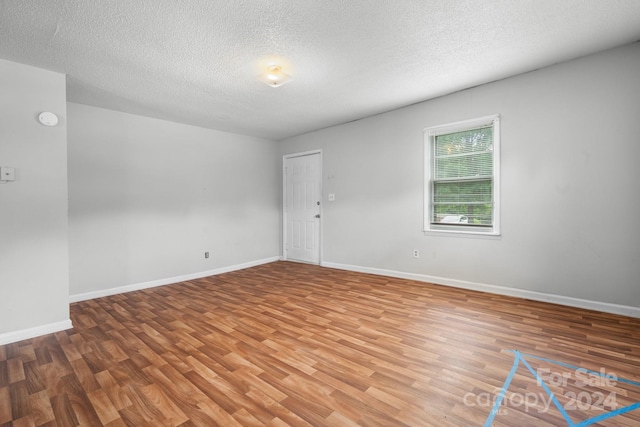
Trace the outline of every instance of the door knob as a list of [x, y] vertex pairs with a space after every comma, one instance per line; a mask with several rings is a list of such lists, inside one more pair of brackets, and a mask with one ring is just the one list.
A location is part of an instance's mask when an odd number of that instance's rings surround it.
[[320, 214], [316, 214], [315, 217], [316, 218], [320, 218]]

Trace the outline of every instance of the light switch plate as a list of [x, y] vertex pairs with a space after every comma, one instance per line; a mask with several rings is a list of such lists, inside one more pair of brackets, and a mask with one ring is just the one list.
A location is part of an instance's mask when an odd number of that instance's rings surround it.
[[329, 193], [328, 196], [328, 201], [335, 201], [335, 194], [333, 193]]

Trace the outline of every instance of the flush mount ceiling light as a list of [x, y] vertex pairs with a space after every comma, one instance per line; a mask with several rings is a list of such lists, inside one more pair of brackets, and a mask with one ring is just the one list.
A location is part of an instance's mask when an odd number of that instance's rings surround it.
[[279, 65], [271, 65], [267, 66], [264, 74], [260, 76], [260, 80], [272, 87], [279, 87], [292, 80], [291, 76], [290, 76], [282, 71], [282, 67]]

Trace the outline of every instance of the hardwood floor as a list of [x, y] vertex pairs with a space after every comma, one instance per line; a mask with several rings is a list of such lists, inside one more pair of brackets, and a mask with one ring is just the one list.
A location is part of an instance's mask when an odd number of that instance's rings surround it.
[[[640, 386], [621, 380], [640, 381], [640, 319], [625, 317], [409, 281], [286, 262], [278, 262], [213, 277], [71, 304], [73, 329], [0, 347], [0, 426], [197, 426], [355, 426], [482, 426], [488, 418], [511, 370], [518, 350], [533, 371], [521, 363], [514, 372], [491, 425], [498, 426], [568, 426], [559, 407], [545, 406], [550, 397], [531, 372], [538, 373], [570, 419], [576, 423], [640, 401]], [[605, 426], [640, 426], [640, 408], [593, 424]]]

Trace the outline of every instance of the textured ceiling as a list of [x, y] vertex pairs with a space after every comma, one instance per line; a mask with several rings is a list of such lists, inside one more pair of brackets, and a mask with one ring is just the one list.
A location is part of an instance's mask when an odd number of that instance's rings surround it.
[[[640, 0], [217, 0], [0, 0], [0, 58], [66, 73], [70, 101], [236, 133], [279, 139], [364, 117], [581, 56], [640, 39]], [[272, 88], [257, 80], [262, 68], [276, 59], [295, 80], [279, 88]]]

